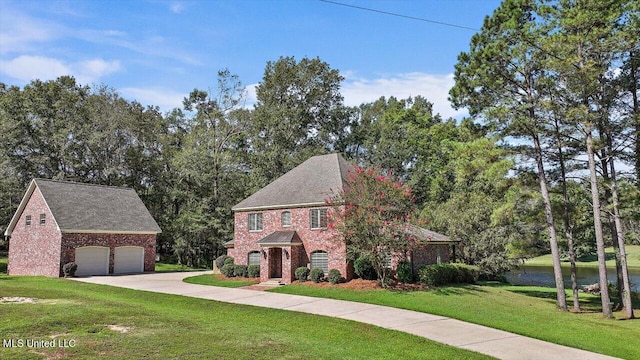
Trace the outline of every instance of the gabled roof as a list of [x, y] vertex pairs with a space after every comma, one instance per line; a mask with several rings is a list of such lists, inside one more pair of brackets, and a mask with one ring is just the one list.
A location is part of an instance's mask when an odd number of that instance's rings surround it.
[[450, 244], [454, 244], [460, 241], [458, 240], [453, 240], [447, 236], [439, 233], [416, 226], [411, 224], [408, 226], [407, 233], [415, 236], [421, 242], [435, 244], [433, 243]]
[[348, 178], [348, 174], [353, 168], [340, 154], [331, 154], [312, 157], [239, 203], [232, 208], [233, 211], [262, 210], [280, 208], [314, 206], [324, 205], [326, 199], [342, 190]]
[[133, 189], [118, 187], [96, 185], [64, 181], [33, 179], [5, 233], [6, 236], [10, 236], [27, 203], [34, 191], [38, 188], [51, 212], [56, 223], [61, 232], [73, 233], [80, 232], [95, 233], [99, 232], [116, 233], [160, 233], [161, 230], [141, 200]]

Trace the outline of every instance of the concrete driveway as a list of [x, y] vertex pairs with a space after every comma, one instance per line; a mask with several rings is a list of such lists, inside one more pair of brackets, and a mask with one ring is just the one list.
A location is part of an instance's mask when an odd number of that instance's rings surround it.
[[189, 284], [182, 281], [186, 277], [210, 273], [210, 271], [198, 272], [156, 273], [120, 276], [98, 276], [73, 279], [78, 281], [162, 293], [179, 295], [218, 301], [314, 314], [346, 319], [412, 334], [453, 346], [478, 352], [502, 359], [524, 360], [529, 359], [616, 359], [612, 357], [542, 341], [511, 333], [440, 316], [383, 306], [338, 300], [266, 292], [243, 289], [238, 289]]

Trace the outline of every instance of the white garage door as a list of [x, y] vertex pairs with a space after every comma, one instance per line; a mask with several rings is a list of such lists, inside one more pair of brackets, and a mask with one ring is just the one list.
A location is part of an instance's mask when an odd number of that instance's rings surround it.
[[75, 253], [75, 262], [78, 267], [76, 273], [77, 276], [99, 275], [107, 275], [109, 272], [109, 255], [110, 249], [106, 247], [89, 246], [85, 247], [76, 248]]
[[116, 247], [114, 253], [114, 273], [138, 273], [143, 272], [144, 260], [144, 252], [143, 247], [129, 246], [122, 247]]

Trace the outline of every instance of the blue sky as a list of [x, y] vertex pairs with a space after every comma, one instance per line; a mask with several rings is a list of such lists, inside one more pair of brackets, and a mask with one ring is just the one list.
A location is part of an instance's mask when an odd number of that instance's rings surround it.
[[[463, 115], [450, 108], [446, 99], [448, 90], [453, 84], [452, 74], [458, 53], [468, 50], [470, 38], [475, 31], [404, 18], [314, 0], [164, 1], [157, 0], [69, 1], [0, 0], [0, 82], [21, 87], [33, 79], [50, 80], [62, 75], [73, 75], [82, 84], [106, 84], [120, 92], [125, 98], [149, 105], [159, 105], [164, 112], [181, 105], [182, 98], [195, 88], [210, 89], [215, 86], [217, 70], [226, 68], [238, 75], [249, 91], [249, 105], [254, 101], [252, 89], [261, 80], [266, 62], [283, 56], [318, 57], [345, 76], [341, 91], [348, 105], [357, 105], [385, 96], [403, 97], [422, 95], [434, 103], [435, 110], [445, 117]], [[500, 2], [492, 0], [376, 0], [366, 1], [334, 0], [341, 3], [479, 29], [485, 16], [491, 14]]]

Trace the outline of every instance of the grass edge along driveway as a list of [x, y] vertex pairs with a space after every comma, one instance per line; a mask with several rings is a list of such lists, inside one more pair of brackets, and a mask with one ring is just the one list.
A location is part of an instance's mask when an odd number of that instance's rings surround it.
[[63, 358], [110, 358], [117, 359], [156, 358], [277, 359], [321, 358], [326, 359], [361, 359], [418, 358], [441, 359], [463, 358], [468, 359], [488, 359], [484, 355], [444, 345], [412, 335], [346, 320], [278, 310], [223, 303], [201, 299], [139, 291], [52, 278], [7, 276], [0, 275], [0, 297], [27, 297], [39, 299], [35, 303], [12, 304], [0, 304], [0, 333], [4, 339], [74, 340], [74, 348], [0, 348], [0, 357], [22, 359], [58, 357]]
[[[464, 286], [449, 286], [427, 291], [413, 291], [403, 292], [380, 289], [372, 290], [355, 290], [332, 287], [319, 287], [295, 284], [268, 290], [273, 292], [361, 302], [387, 306], [439, 315], [486, 326], [558, 344], [627, 359], [640, 359], [640, 319], [632, 320], [617, 320], [603, 319], [599, 311], [599, 296], [582, 294], [581, 299], [584, 313], [578, 314], [559, 312], [555, 306], [555, 289], [531, 286], [515, 286], [493, 283]], [[636, 316], [640, 316], [640, 307], [636, 306]], [[566, 301], [572, 301], [569, 293]]]

